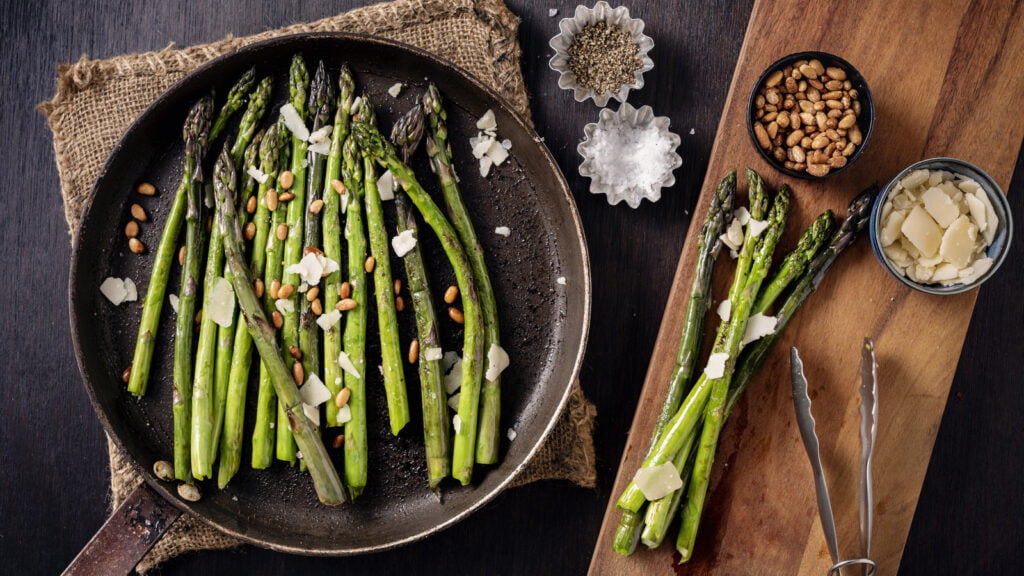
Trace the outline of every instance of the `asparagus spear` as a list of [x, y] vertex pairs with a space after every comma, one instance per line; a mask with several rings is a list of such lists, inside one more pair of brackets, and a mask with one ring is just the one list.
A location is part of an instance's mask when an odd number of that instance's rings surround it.
[[[292, 134], [291, 171], [294, 177], [293, 184], [289, 190], [295, 197], [287, 204], [287, 238], [285, 242], [283, 265], [284, 269], [299, 262], [302, 256], [304, 235], [304, 214], [306, 210], [306, 158], [308, 143]], [[309, 88], [309, 76], [302, 55], [296, 54], [293, 58], [290, 70], [290, 101], [302, 122], [307, 120], [306, 100]], [[291, 303], [283, 313], [284, 324], [282, 334], [283, 343], [286, 349], [300, 349], [299, 324], [299, 293], [294, 288], [286, 300]], [[294, 464], [296, 460], [296, 446], [289, 429], [285, 406], [279, 402], [278, 411], [276, 452], [277, 458]], [[300, 278], [297, 274], [284, 272], [282, 283], [297, 288], [300, 284]]]
[[352, 127], [353, 134], [363, 151], [391, 172], [416, 206], [425, 221], [437, 235], [453, 268], [458, 286], [463, 298], [465, 327], [464, 331], [463, 368], [459, 406], [455, 421], [455, 438], [452, 465], [454, 477], [464, 485], [471, 481], [474, 463], [483, 347], [481, 330], [483, 319], [477, 296], [477, 291], [470, 264], [454, 228], [431, 198], [419, 184], [412, 170], [399, 160], [393, 147], [370, 125], [356, 121]]
[[831, 210], [826, 210], [807, 228], [801, 237], [796, 248], [785, 257], [772, 279], [759, 295], [752, 311], [754, 314], [766, 312], [772, 304], [792, 282], [801, 277], [813, 257], [829, 238], [834, 227], [834, 216]]
[[[261, 208], [266, 209], [270, 223], [265, 233], [264, 268], [264, 289], [263, 302], [266, 315], [271, 316], [276, 312], [275, 301], [271, 288], [275, 282], [279, 285], [282, 272], [283, 241], [277, 236], [277, 229], [285, 223], [287, 208], [282, 205], [276, 205], [273, 211], [266, 205], [267, 197], [271, 196], [276, 199], [278, 192], [274, 189], [278, 176], [278, 171], [289, 164], [291, 148], [291, 138], [282, 121], [276, 123], [277, 133], [277, 166], [274, 171], [268, 172], [267, 189]], [[270, 377], [270, 373], [261, 358], [256, 419], [252, 441], [252, 454], [251, 461], [253, 469], [262, 469], [270, 466], [274, 456], [276, 435], [275, 430], [277, 415], [277, 397]]]
[[361, 154], [354, 139], [350, 137], [343, 143], [343, 176], [346, 193], [341, 202], [347, 203], [345, 231], [348, 251], [348, 281], [350, 288], [349, 298], [356, 306], [346, 312], [346, 323], [343, 336], [344, 351], [354, 371], [345, 371], [344, 384], [350, 391], [349, 407], [350, 419], [345, 425], [345, 472], [346, 482], [353, 500], [361, 494], [367, 482], [367, 431], [365, 385], [366, 365], [366, 331], [369, 297], [364, 263], [367, 257], [367, 242], [362, 213], [362, 187], [363, 171]]
[[[699, 352], [705, 318], [711, 303], [711, 281], [714, 263], [721, 248], [720, 236], [731, 217], [736, 189], [736, 171], [730, 171], [719, 184], [712, 199], [698, 238], [697, 261], [687, 305], [675, 368], [652, 436], [651, 446], [657, 442], [669, 421], [676, 412], [691, 381]], [[613, 543], [613, 549], [620, 554], [628, 555], [634, 551], [641, 523], [641, 513], [624, 510]]]
[[[130, 378], [127, 390], [137, 397], [145, 396], [158, 327], [172, 262], [176, 254], [178, 238], [185, 218], [186, 208], [187, 185], [191, 176], [188, 171], [183, 171], [182, 181], [176, 191], [174, 201], [159, 243], [144, 301]], [[204, 149], [206, 140], [215, 140], [223, 130], [229, 118], [243, 105], [254, 78], [254, 68], [243, 75], [229, 92], [226, 102], [219, 111], [216, 122], [209, 128], [212, 112], [212, 102], [206, 116], [207, 133], [204, 137]], [[201, 157], [194, 162], [201, 163]], [[183, 133], [183, 141], [188, 138]]]
[[233, 284], [245, 322], [260, 354], [272, 374], [272, 382], [285, 408], [293, 435], [302, 451], [319, 498], [323, 504], [336, 505], [345, 501], [345, 490], [315, 427], [304, 413], [300, 394], [283, 360], [281, 351], [275, 344], [276, 334], [269, 322], [253, 289], [251, 276], [242, 256], [241, 230], [238, 224], [234, 201], [235, 172], [226, 150], [217, 166], [221, 169], [215, 173], [215, 194], [218, 207], [218, 224], [223, 240], [225, 257], [231, 267]]
[[212, 94], [198, 101], [190, 111], [184, 127], [185, 147], [184, 187], [186, 230], [186, 248], [182, 273], [181, 286], [175, 333], [173, 378], [174, 388], [172, 407], [174, 418], [174, 457], [175, 477], [179, 480], [191, 483], [189, 435], [193, 373], [192, 350], [195, 303], [198, 283], [202, 227], [201, 216], [203, 178], [200, 163], [206, 149], [213, 98]]
[[[410, 418], [398, 331], [397, 312], [395, 308], [395, 293], [391, 290], [393, 282], [390, 264], [390, 252], [389, 239], [384, 223], [383, 206], [377, 184], [377, 176], [374, 158], [364, 151], [364, 202], [371, 255], [375, 261], [372, 271], [376, 298], [384, 383], [391, 431], [396, 436], [408, 422]], [[375, 127], [375, 119], [369, 95], [364, 93], [358, 122]]]
[[[350, 118], [354, 89], [354, 82], [349, 69], [343, 66], [339, 74], [338, 91], [330, 151], [327, 159], [322, 197], [324, 201], [323, 216], [323, 249], [325, 257], [339, 263], [344, 260], [341, 244], [340, 214], [343, 197], [335, 188], [344, 191], [345, 187], [341, 184], [342, 154], [342, 145], [348, 138]], [[324, 380], [334, 399], [343, 387], [343, 373], [338, 361], [342, 348], [342, 327], [339, 322], [324, 332], [323, 343], [324, 367]], [[340, 299], [339, 294], [342, 275], [340, 269], [330, 273], [325, 279], [322, 293], [325, 312], [334, 311]], [[326, 426], [336, 426], [339, 407], [332, 401], [327, 403], [326, 414]]]
[[704, 410], [704, 422], [701, 432], [692, 475], [688, 486], [686, 504], [682, 513], [682, 523], [677, 541], [677, 549], [681, 555], [681, 563], [688, 561], [691, 556], [710, 479], [710, 475], [719, 436], [724, 422], [730, 382], [753, 303], [767, 274], [775, 247], [784, 230], [789, 206], [789, 190], [784, 184], [776, 196], [769, 215], [769, 226], [761, 237], [753, 253], [748, 274], [743, 286], [732, 302], [732, 310], [724, 343], [716, 352], [727, 354], [723, 376], [712, 379], [710, 396]]
[[[233, 353], [232, 357], [220, 449], [218, 472], [218, 484], [222, 489], [237, 472], [240, 465], [244, 417], [249, 375], [252, 362], [252, 339], [244, 322], [235, 322]], [[266, 194], [274, 182], [278, 168], [281, 125], [274, 123], [266, 132], [259, 146], [260, 169], [268, 178], [258, 186], [256, 214], [252, 217], [256, 230], [249, 263], [254, 277], [262, 278], [266, 268], [266, 249], [268, 234], [270, 230], [270, 212], [266, 205]]]
[[[425, 448], [429, 486], [434, 490], [450, 472], [449, 435], [446, 398], [440, 361], [441, 344], [438, 331], [436, 313], [419, 242], [404, 257], [408, 286], [416, 322], [419, 347], [418, 361]], [[423, 108], [416, 106], [398, 120], [392, 130], [391, 139], [406, 164], [422, 137], [424, 128]], [[418, 239], [418, 226], [407, 195], [402, 191], [397, 191], [395, 197], [398, 233], [409, 229]]]
[[[455, 174], [447, 128], [447, 117], [440, 94], [435, 85], [431, 83], [422, 99], [430, 129], [426, 145], [432, 168], [439, 180], [447, 214], [458, 234], [469, 260], [477, 287], [484, 320], [484, 349], [489, 356], [491, 350], [500, 349], [500, 331], [496, 300], [482, 249], [458, 186], [458, 178]], [[495, 375], [492, 380], [484, 376], [481, 394], [480, 419], [476, 455], [477, 462], [484, 464], [493, 464], [497, 462], [500, 443], [500, 375]]]

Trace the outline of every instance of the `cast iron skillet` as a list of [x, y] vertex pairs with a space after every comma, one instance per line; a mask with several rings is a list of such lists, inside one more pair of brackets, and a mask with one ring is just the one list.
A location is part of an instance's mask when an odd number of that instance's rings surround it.
[[[453, 65], [414, 48], [391, 41], [356, 35], [317, 34], [287, 37], [254, 44], [205, 65], [169, 89], [140, 116], [117, 144], [92, 192], [75, 239], [69, 288], [71, 324], [77, 359], [90, 399], [106, 431], [130, 455], [146, 482], [165, 499], [225, 533], [259, 546], [286, 552], [316, 555], [347, 555], [383, 550], [419, 539], [462, 520], [500, 492], [526, 465], [552, 428], [566, 401], [584, 352], [590, 312], [589, 266], [581, 223], [564, 178], [537, 134], [500, 97]], [[407, 366], [408, 392], [413, 420], [397, 438], [387, 432], [386, 409], [376, 368], [369, 370], [370, 483], [359, 500], [331, 508], [319, 504], [307, 475], [280, 462], [263, 472], [249, 469], [249, 449], [243, 453], [243, 468], [224, 491], [207, 481], [201, 484], [203, 499], [194, 503], [179, 499], [174, 485], [156, 480], [151, 471], [154, 461], [172, 457], [171, 362], [172, 308], [165, 304], [148, 393], [141, 401], [127, 393], [119, 375], [131, 362], [139, 316], [153, 258], [151, 250], [140, 256], [129, 252], [123, 232], [132, 202], [142, 204], [150, 216], [139, 238], [154, 250], [179, 180], [182, 156], [181, 125], [190, 105], [213, 87], [222, 96], [245, 69], [256, 65], [258, 76], [271, 75], [276, 79], [271, 117], [287, 99], [287, 68], [294, 53], [302, 52], [311, 71], [322, 58], [334, 74], [343, 62], [354, 70], [359, 91], [368, 91], [376, 105], [380, 125], [387, 134], [394, 119], [417, 101], [429, 77], [446, 97], [453, 148], [462, 189], [488, 259], [499, 305], [503, 343], [513, 362], [503, 375], [501, 461], [496, 467], [477, 467], [472, 486], [443, 483], [443, 503], [426, 486], [416, 372]], [[495, 111], [500, 137], [512, 140], [510, 161], [483, 180], [467, 140], [476, 134], [475, 121], [488, 109]], [[453, 277], [434, 236], [425, 231], [421, 237], [437, 298]], [[108, 276], [134, 278], [141, 300], [115, 307], [99, 293], [99, 284]], [[413, 163], [426, 188], [437, 189], [421, 149]], [[445, 350], [461, 350], [453, 325], [444, 318]], [[142, 180], [154, 183], [160, 192], [154, 197], [142, 197], [133, 191]], [[402, 342], [407, 343], [414, 333], [411, 313], [402, 314]], [[368, 366], [379, 364], [379, 348], [370, 337]], [[178, 293], [179, 277], [176, 265], [167, 293]], [[405, 84], [397, 100], [386, 92], [397, 81]], [[251, 426], [256, 394], [250, 393], [246, 425]], [[509, 226], [508, 238], [493, 233], [496, 226]], [[400, 261], [392, 259], [396, 276], [405, 277]], [[370, 334], [377, 334], [372, 312]]]

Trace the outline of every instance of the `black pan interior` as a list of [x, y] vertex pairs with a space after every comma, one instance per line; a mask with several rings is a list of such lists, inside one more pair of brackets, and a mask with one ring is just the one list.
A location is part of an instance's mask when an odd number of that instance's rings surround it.
[[[454, 67], [404, 45], [359, 36], [311, 35], [278, 39], [247, 47], [201, 68], [165, 93], [136, 121], [116, 147], [94, 189], [76, 237], [70, 285], [71, 317], [78, 361], [95, 408], [106, 429], [132, 457], [145, 479], [167, 498], [225, 532], [266, 547], [305, 554], [342, 555], [378, 550], [412, 541], [458, 521], [498, 493], [527, 462], [556, 420], [579, 368], [589, 322], [590, 290], [589, 266], [580, 222], [567, 186], [549, 152], [525, 123], [492, 93]], [[477, 468], [474, 485], [462, 488], [453, 481], [445, 482], [443, 504], [426, 488], [416, 372], [407, 366], [408, 393], [414, 419], [397, 438], [388, 433], [383, 393], [376, 370], [369, 370], [370, 486], [358, 500], [333, 509], [319, 504], [307, 476], [281, 463], [266, 471], [248, 470], [249, 452], [243, 454], [243, 469], [223, 492], [207, 481], [200, 503], [180, 501], [173, 485], [160, 483], [151, 476], [152, 462], [172, 456], [171, 380], [172, 310], [165, 303], [148, 395], [139, 401], [127, 394], [119, 376], [129, 363], [154, 253], [130, 254], [123, 232], [133, 201], [142, 204], [150, 216], [139, 238], [155, 250], [182, 170], [181, 124], [190, 105], [212, 87], [222, 96], [245, 69], [255, 65], [258, 75], [276, 78], [271, 116], [287, 99], [287, 68], [294, 53], [302, 52], [311, 71], [321, 59], [333, 74], [345, 62], [354, 70], [358, 88], [372, 95], [383, 131], [418, 99], [428, 79], [436, 83], [446, 97], [453, 148], [465, 198], [487, 255], [500, 309], [502, 340], [513, 362], [503, 376], [503, 431], [515, 430], [514, 441], [504, 435], [500, 465]], [[499, 137], [512, 140], [511, 160], [486, 179], [480, 176], [467, 139], [476, 134], [475, 120], [491, 108], [497, 117]], [[437, 299], [453, 277], [435, 238], [426, 231], [421, 236]], [[139, 287], [140, 301], [115, 307], [99, 293], [99, 284], [108, 276], [132, 278]], [[429, 190], [437, 190], [421, 150], [412, 164]], [[446, 350], [460, 350], [460, 337], [445, 318]], [[160, 191], [155, 197], [141, 197], [133, 191], [142, 180], [154, 183]], [[402, 342], [407, 344], [414, 332], [410, 311], [402, 314]], [[379, 363], [379, 347], [369, 338], [368, 365]], [[405, 84], [397, 99], [386, 92], [397, 81]], [[179, 278], [176, 265], [168, 292], [177, 294]], [[247, 426], [251, 426], [255, 395], [250, 393]], [[493, 233], [498, 225], [511, 228], [508, 238]], [[396, 276], [405, 277], [400, 261], [392, 260]], [[387, 206], [389, 222], [393, 222], [393, 207]]]

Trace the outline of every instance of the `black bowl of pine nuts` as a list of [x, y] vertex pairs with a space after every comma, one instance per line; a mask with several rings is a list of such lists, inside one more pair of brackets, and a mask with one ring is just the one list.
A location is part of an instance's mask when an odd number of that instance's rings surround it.
[[752, 89], [748, 104], [747, 128], [754, 146], [770, 165], [786, 175], [807, 179], [817, 179], [841, 172], [860, 157], [872, 134], [875, 121], [874, 103], [867, 83], [861, 74], [848, 62], [834, 55], [816, 51], [791, 54], [775, 62], [762, 73]]

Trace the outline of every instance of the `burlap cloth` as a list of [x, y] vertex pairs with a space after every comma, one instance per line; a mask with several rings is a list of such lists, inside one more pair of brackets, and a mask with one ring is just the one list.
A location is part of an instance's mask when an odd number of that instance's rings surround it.
[[[369, 33], [412, 44], [454, 62], [500, 93], [515, 109], [529, 118], [528, 101], [519, 64], [520, 50], [516, 36], [519, 20], [498, 0], [399, 0], [366, 7], [310, 23], [293, 25], [243, 38], [229, 37], [217, 42], [180, 49], [170, 46], [159, 52], [125, 55], [105, 60], [90, 60], [84, 55], [77, 63], [59, 66], [55, 98], [39, 106], [53, 133], [55, 155], [69, 228], [75, 231], [83, 204], [104, 162], [119, 137], [153, 99], [199, 65], [253, 42], [287, 34], [335, 31]], [[514, 485], [521, 485], [544, 479], [564, 479], [584, 487], [595, 487], [596, 477], [592, 432], [596, 411], [584, 396], [577, 381], [573, 388], [569, 404], [553, 433]], [[136, 569], [142, 573], [176, 555], [193, 550], [230, 548], [240, 543], [186, 515], [176, 522]], [[114, 509], [141, 481], [126, 455], [108, 440], [111, 472], [111, 504]]]

